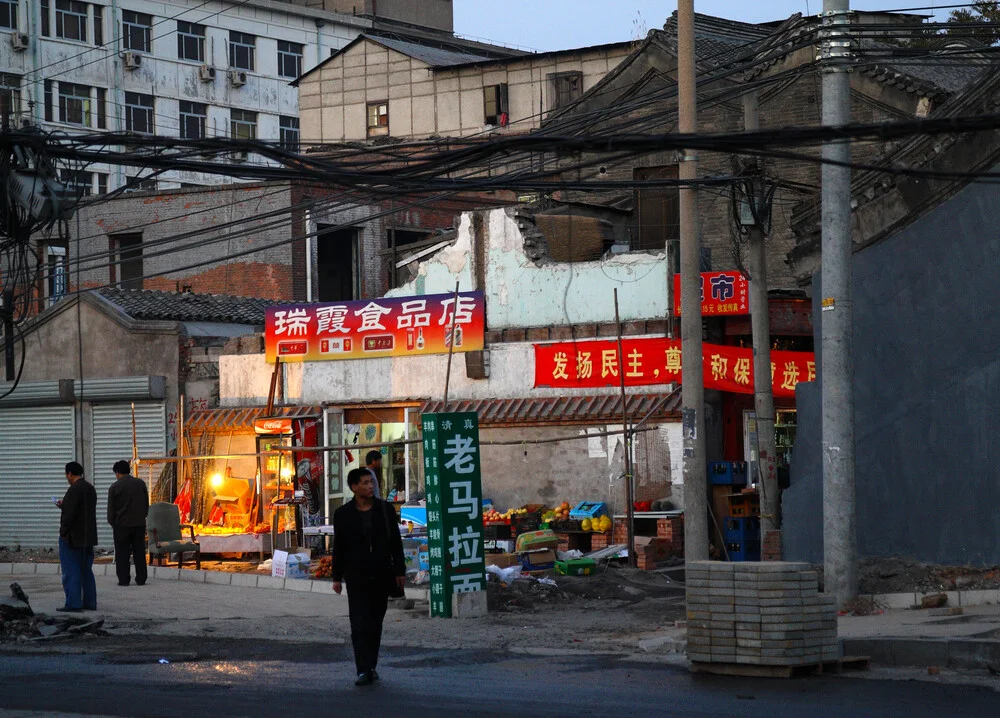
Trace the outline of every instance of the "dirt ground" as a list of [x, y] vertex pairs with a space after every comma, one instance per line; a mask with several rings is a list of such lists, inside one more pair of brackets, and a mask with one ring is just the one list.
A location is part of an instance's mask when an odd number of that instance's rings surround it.
[[1000, 567], [982, 568], [925, 564], [907, 558], [898, 557], [863, 560], [859, 566], [859, 593], [866, 594], [912, 592], [928, 593], [938, 591], [995, 589], [1000, 588]]

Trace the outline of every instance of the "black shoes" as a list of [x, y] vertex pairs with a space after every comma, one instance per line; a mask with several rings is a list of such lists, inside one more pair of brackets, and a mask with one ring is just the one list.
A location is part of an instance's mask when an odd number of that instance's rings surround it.
[[64, 612], [77, 613], [82, 612], [83, 608], [76, 608], [65, 606], [56, 608], [56, 611], [60, 612]]
[[377, 681], [381, 679], [380, 678], [376, 670], [372, 669], [369, 673], [373, 681]]
[[367, 686], [372, 684], [374, 680], [373, 672], [363, 672], [359, 673], [355, 683], [356, 686]]

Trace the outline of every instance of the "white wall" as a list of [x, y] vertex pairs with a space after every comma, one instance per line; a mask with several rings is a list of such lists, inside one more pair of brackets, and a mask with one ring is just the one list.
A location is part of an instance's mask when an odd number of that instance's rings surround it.
[[[663, 319], [669, 312], [667, 276], [668, 266], [666, 254], [629, 253], [598, 261], [567, 263], [544, 260], [534, 263], [524, 253], [524, 238], [510, 210], [498, 209], [487, 212], [485, 287], [486, 300], [488, 329], [559, 326], [614, 321], [614, 289], [618, 289], [621, 321]], [[416, 280], [387, 294], [391, 296], [453, 292], [456, 280], [464, 287], [472, 287], [473, 243], [471, 213], [461, 217], [456, 243], [420, 263]]]

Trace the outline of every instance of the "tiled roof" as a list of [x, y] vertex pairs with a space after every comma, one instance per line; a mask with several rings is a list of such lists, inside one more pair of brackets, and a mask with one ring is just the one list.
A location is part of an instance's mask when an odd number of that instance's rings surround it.
[[103, 298], [119, 307], [126, 314], [134, 319], [231, 323], [253, 325], [263, 325], [265, 308], [275, 303], [273, 300], [220, 295], [111, 288], [97, 290]]
[[[721, 65], [741, 54], [748, 52], [754, 43], [758, 42], [769, 36], [774, 31], [767, 27], [739, 22], [696, 13], [695, 18], [696, 54], [699, 61], [717, 65]], [[671, 42], [676, 42], [677, 26], [676, 11], [667, 19], [662, 32]]]
[[[453, 412], [477, 412], [480, 425], [530, 425], [576, 423], [613, 423], [622, 421], [621, 397], [617, 395], [590, 395], [538, 398], [511, 399], [454, 400], [449, 402], [447, 409]], [[637, 422], [649, 415], [650, 420], [679, 416], [682, 391], [678, 389], [671, 393], [634, 394], [627, 396], [628, 415], [631, 421]], [[422, 413], [440, 412], [445, 409], [443, 401], [431, 400], [423, 406]]]
[[324, 414], [321, 406], [298, 406], [274, 407], [270, 413], [265, 416], [265, 407], [248, 407], [224, 408], [191, 411], [183, 426], [185, 433], [192, 434], [229, 432], [242, 433], [252, 433], [254, 421], [263, 418], [309, 418], [320, 417]]

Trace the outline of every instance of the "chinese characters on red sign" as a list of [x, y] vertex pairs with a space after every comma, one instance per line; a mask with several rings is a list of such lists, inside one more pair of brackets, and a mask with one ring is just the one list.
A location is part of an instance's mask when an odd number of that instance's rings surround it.
[[[749, 290], [748, 280], [738, 270], [701, 273], [702, 316], [749, 314], [748, 294]], [[681, 316], [681, 291], [680, 274], [674, 274], [674, 316]]]
[[[619, 372], [623, 371], [626, 385], [637, 386], [681, 382], [681, 341], [662, 338], [625, 339], [621, 342], [623, 359], [620, 363], [616, 340], [602, 340], [535, 345], [535, 387], [587, 388], [619, 385], [621, 381]], [[754, 378], [752, 350], [748, 348], [703, 344], [704, 388], [739, 393], [754, 393]], [[771, 351], [771, 376], [774, 396], [794, 397], [796, 383], [813, 381], [815, 377], [815, 358], [813, 352]]]
[[284, 361], [311, 361], [447, 353], [452, 340], [451, 326], [454, 319], [454, 352], [480, 351], [484, 344], [484, 300], [482, 292], [465, 292], [458, 295], [444, 294], [331, 303], [275, 306], [267, 309], [265, 320], [265, 345], [267, 362], [273, 362], [277, 356]]

